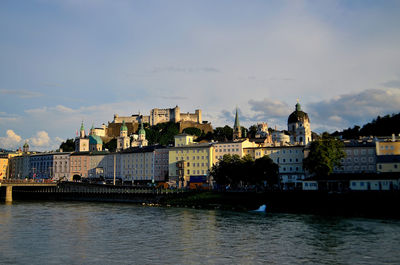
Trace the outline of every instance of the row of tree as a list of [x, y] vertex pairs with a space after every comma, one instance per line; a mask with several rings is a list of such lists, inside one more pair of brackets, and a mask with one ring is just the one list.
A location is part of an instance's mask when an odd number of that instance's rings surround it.
[[377, 118], [366, 124], [361, 127], [356, 124], [353, 128], [349, 128], [342, 131], [341, 132], [337, 131], [332, 134], [334, 136], [339, 136], [345, 139], [356, 139], [362, 136], [389, 136], [393, 134], [400, 134], [400, 113], [396, 114], [388, 115], [382, 117], [378, 116]]
[[272, 186], [279, 183], [278, 175], [279, 171], [279, 166], [272, 161], [268, 156], [253, 160], [251, 156], [247, 155], [241, 158], [237, 155], [231, 155], [227, 154], [215, 165], [211, 168], [210, 174], [216, 183], [223, 186], [229, 185], [233, 188], [242, 187], [248, 185], [254, 185], [261, 186], [266, 182], [270, 186]]

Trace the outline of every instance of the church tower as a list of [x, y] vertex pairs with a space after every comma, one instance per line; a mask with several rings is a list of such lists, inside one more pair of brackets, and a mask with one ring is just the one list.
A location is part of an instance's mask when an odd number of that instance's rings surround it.
[[120, 135], [117, 139], [117, 151], [121, 151], [122, 150], [130, 147], [130, 139], [128, 136], [128, 129], [125, 123], [125, 121], [123, 121], [123, 123], [120, 129]]
[[238, 109], [236, 107], [235, 123], [234, 122], [233, 133], [233, 140], [240, 139], [242, 135], [241, 129], [239, 121], [238, 113]]
[[83, 122], [83, 120], [81, 124], [79, 136], [76, 137], [75, 142], [75, 151], [78, 152], [85, 152], [89, 151], [89, 139], [85, 137], [85, 131]]
[[28, 153], [29, 151], [29, 145], [26, 139], [24, 146], [23, 144], [23, 153]]
[[307, 113], [306, 113], [301, 110], [301, 106], [298, 101], [295, 107], [295, 112], [291, 113], [288, 119], [288, 129], [290, 136], [291, 143], [294, 144], [307, 145], [310, 141], [311, 143], [311, 136], [310, 121]]

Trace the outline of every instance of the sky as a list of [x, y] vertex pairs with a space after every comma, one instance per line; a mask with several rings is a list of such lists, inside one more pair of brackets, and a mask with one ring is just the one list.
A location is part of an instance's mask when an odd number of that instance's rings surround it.
[[0, 148], [15, 149], [27, 140], [34, 151], [55, 150], [63, 140], [74, 137], [83, 119], [87, 132], [93, 123], [95, 128], [112, 121], [114, 115], [148, 114], [152, 108], [171, 108], [179, 105], [182, 112], [192, 112], [196, 109], [203, 109], [203, 119], [211, 122], [214, 127], [228, 125], [233, 126], [235, 107], [239, 108], [241, 125], [248, 127], [259, 122], [267, 122], [271, 128], [286, 129], [288, 115], [293, 112], [298, 98], [304, 111], [309, 114], [312, 131], [319, 132], [340, 130], [369, 122], [375, 117], [400, 112], [400, 1], [375, 1], [365, 0], [343, 1], [306, 1], [230, 0], [210, 1], [170, 0], [166, 1], [84, 0], [43, 0], [17, 1], [1, 0], [0, 8]]

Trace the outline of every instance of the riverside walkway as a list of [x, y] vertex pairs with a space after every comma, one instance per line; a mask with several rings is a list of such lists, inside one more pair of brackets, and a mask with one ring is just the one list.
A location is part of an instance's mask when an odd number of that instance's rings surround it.
[[6, 187], [5, 200], [7, 202], [12, 202], [13, 198], [13, 192], [19, 198], [29, 199], [46, 198], [63, 199], [72, 200], [77, 199], [123, 201], [134, 201], [139, 202], [148, 200], [151, 201], [160, 197], [185, 193], [186, 191], [178, 189], [158, 189], [151, 187], [125, 186], [97, 184], [91, 184], [76, 182], [61, 182], [57, 183], [53, 182], [41, 182], [29, 180], [11, 180], [9, 181], [0, 181], [0, 187]]

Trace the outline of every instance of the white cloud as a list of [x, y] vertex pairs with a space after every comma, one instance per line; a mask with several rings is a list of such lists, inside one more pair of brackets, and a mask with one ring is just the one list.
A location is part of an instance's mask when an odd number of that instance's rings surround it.
[[47, 132], [45, 131], [38, 131], [35, 136], [31, 137], [29, 140], [30, 143], [31, 141], [32, 146], [37, 147], [45, 147], [50, 145], [50, 138]]
[[398, 113], [400, 104], [400, 90], [396, 89], [368, 89], [357, 93], [344, 94], [329, 100], [325, 100], [308, 104], [309, 114], [311, 121], [317, 125], [317, 126], [335, 128], [340, 130], [355, 125], [362, 125], [370, 121], [380, 115]]
[[22, 137], [18, 135], [12, 130], [7, 130], [6, 133], [6, 137], [0, 137], [0, 147], [6, 149], [16, 149], [21, 142]]

